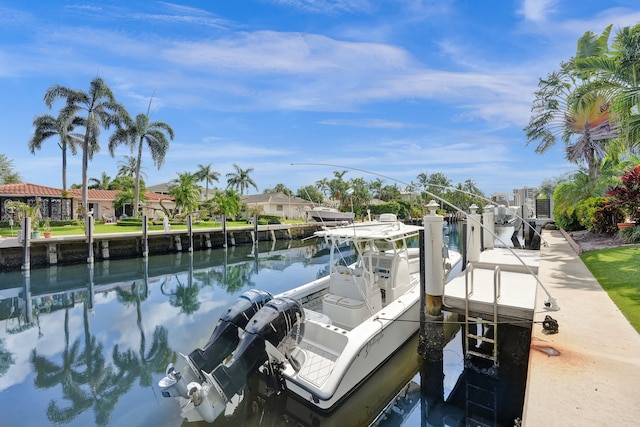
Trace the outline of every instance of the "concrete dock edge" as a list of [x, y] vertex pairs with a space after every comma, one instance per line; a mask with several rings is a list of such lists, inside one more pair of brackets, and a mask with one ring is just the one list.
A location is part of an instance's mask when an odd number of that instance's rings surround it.
[[[636, 426], [640, 424], [640, 336], [608, 296], [564, 237], [559, 231], [544, 231], [544, 237], [549, 243], [549, 247], [542, 247], [539, 274], [540, 280], [558, 302], [560, 311], [535, 310], [533, 328], [522, 424], [523, 427], [556, 426]], [[555, 334], [545, 334], [541, 323], [548, 314], [559, 323], [559, 332]], [[539, 288], [537, 295], [537, 307], [542, 307], [546, 296]]]

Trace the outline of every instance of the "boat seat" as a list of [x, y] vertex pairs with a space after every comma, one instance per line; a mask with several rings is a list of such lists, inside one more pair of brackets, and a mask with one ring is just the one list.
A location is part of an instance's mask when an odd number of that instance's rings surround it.
[[362, 303], [363, 297], [359, 289], [359, 283], [364, 289], [364, 278], [360, 276], [352, 275], [349, 270], [342, 273], [331, 272], [330, 293], [339, 296], [355, 300], [360, 300]]
[[352, 298], [337, 295], [330, 293], [326, 293], [323, 298], [323, 313], [330, 317], [333, 324], [346, 329], [350, 329], [358, 325], [370, 315], [369, 310], [365, 303], [362, 299], [357, 300]]

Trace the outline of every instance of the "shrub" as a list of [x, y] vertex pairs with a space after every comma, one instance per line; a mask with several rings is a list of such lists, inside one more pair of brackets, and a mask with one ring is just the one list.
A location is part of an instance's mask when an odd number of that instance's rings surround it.
[[595, 233], [614, 234], [617, 230], [617, 223], [623, 221], [623, 216], [620, 210], [611, 203], [611, 198], [607, 197], [591, 197], [584, 201], [580, 202], [576, 208], [576, 214], [580, 224], [589, 230]]
[[558, 213], [554, 212], [555, 221], [558, 226], [566, 231], [573, 231], [580, 230], [584, 228], [580, 223], [576, 214], [574, 210], [570, 214], [563, 212]]
[[611, 197], [611, 203], [613, 207], [620, 209], [629, 220], [640, 223], [640, 164], [629, 169], [621, 178], [621, 184], [608, 188], [606, 195]]
[[618, 236], [623, 242], [631, 244], [636, 244], [640, 243], [640, 226], [637, 225], [635, 226], [622, 229], [618, 232]]
[[396, 201], [391, 201], [389, 202], [370, 206], [370, 210], [372, 215], [379, 215], [385, 213], [391, 213], [397, 215], [401, 209], [401, 205]]
[[277, 224], [281, 224], [282, 217], [275, 215], [259, 215], [258, 218], [258, 225]]

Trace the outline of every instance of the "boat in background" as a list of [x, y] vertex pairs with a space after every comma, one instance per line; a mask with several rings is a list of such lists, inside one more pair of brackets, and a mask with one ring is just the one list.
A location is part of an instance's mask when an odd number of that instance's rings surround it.
[[[221, 315], [207, 344], [182, 357], [185, 363], [180, 370], [169, 364], [166, 375], [159, 383], [164, 397], [175, 397], [181, 402], [181, 414], [189, 421], [213, 421], [238, 400], [238, 393], [255, 373], [261, 375], [272, 393], [290, 392], [314, 408], [331, 411], [350, 395], [404, 344], [418, 333], [420, 313], [420, 250], [414, 246], [423, 227], [403, 224], [393, 214], [382, 214], [380, 220], [327, 229], [315, 234], [331, 243], [330, 274], [273, 297], [267, 292], [255, 289], [245, 292]], [[444, 282], [461, 271], [461, 254], [443, 249]], [[341, 250], [347, 242], [357, 252], [357, 262], [347, 265]]]
[[309, 216], [315, 221], [324, 223], [328, 222], [332, 223], [337, 222], [346, 222], [350, 223], [354, 222], [354, 212], [342, 212], [337, 209], [328, 207], [314, 207], [308, 211]]

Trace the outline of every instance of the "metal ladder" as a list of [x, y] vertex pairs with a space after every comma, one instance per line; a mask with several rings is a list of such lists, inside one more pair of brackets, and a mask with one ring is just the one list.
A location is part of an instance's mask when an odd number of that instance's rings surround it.
[[[497, 329], [498, 323], [498, 302], [500, 298], [500, 290], [501, 286], [500, 273], [500, 267], [496, 266], [494, 270], [494, 283], [492, 320], [487, 320], [480, 317], [470, 316], [469, 303], [469, 299], [473, 294], [473, 265], [468, 263], [465, 273], [465, 358], [472, 356], [492, 360], [494, 369], [498, 367], [498, 333]], [[490, 343], [492, 347], [491, 355], [476, 350], [478, 343]], [[493, 338], [485, 336], [486, 328], [490, 326], [493, 327]], [[476, 333], [470, 333], [470, 327], [473, 324]], [[478, 329], [481, 325], [483, 332], [479, 334]], [[474, 340], [474, 345], [469, 344], [471, 340]]]
[[466, 415], [466, 426], [481, 427], [492, 427], [497, 425], [497, 394], [495, 384], [492, 380], [487, 384], [473, 383], [470, 377], [466, 378]]

